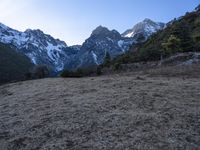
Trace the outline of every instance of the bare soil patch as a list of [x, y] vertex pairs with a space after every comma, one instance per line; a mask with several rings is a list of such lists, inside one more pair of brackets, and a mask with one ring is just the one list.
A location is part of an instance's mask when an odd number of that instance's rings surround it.
[[50, 150], [63, 150], [67, 149], [72, 150], [101, 150], [103, 149], [108, 150], [112, 149], [121, 150], [128, 149], [148, 150], [189, 149], [194, 150], [200, 148], [200, 78], [169, 77], [140, 75], [129, 73], [86, 78], [72, 79], [52, 78], [22, 82], [0, 86], [0, 150]]

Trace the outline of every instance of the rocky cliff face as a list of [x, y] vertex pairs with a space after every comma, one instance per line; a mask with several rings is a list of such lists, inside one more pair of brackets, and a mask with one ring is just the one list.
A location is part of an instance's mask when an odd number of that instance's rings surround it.
[[121, 36], [120, 33], [115, 30], [110, 30], [105, 27], [100, 26], [95, 29], [92, 33], [90, 37], [85, 41], [81, 47], [79, 53], [72, 60], [72, 61], [66, 64], [66, 68], [76, 69], [79, 68], [85, 67], [89, 67], [101, 64], [104, 62], [105, 54], [109, 53], [112, 58], [113, 58], [124, 53], [129, 50], [130, 45], [146, 41], [150, 35], [151, 36], [154, 33], [164, 28], [165, 24], [163, 23], [156, 23], [149, 19], [145, 19], [144, 21], [137, 24], [132, 29], [125, 31]]
[[17, 51], [24, 54], [29, 57], [32, 62], [33, 63], [37, 65], [40, 64], [44, 64], [50, 67], [54, 72], [60, 71], [64, 69], [64, 63], [69, 60], [71, 56], [77, 53], [77, 50], [67, 46], [65, 42], [61, 41], [58, 39], [54, 39], [52, 36], [45, 34], [40, 30], [31, 30], [29, 29], [24, 32], [21, 32], [10, 28], [2, 24], [0, 24], [0, 42], [13, 45], [17, 48]]
[[[70, 63], [66, 64], [66, 68], [78, 68], [91, 67], [93, 66], [102, 64], [104, 62], [105, 54], [108, 53], [109, 53], [112, 58], [124, 53], [125, 52], [129, 49], [129, 45], [131, 45], [134, 41], [134, 39], [130, 38], [125, 38], [120, 35], [120, 33], [115, 30], [113, 30], [111, 31], [104, 27], [100, 26], [94, 30], [89, 38], [85, 41], [81, 47], [79, 52]], [[75, 63], [75, 67], [74, 65]]]

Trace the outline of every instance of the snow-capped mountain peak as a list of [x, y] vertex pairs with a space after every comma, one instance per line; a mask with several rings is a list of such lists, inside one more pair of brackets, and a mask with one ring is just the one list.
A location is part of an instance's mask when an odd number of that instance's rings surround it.
[[133, 28], [126, 31], [122, 34], [123, 37], [134, 38], [146, 40], [149, 36], [158, 31], [164, 28], [165, 24], [164, 23], [156, 22], [155, 22], [150, 19], [147, 18], [145, 19], [141, 22], [140, 22], [133, 27]]
[[37, 65], [40, 64], [45, 64], [47, 65], [55, 71], [60, 71], [64, 69], [64, 64], [70, 56], [74, 54], [73, 49], [74, 48], [69, 48], [65, 42], [58, 39], [55, 39], [51, 36], [38, 29], [34, 30], [28, 29], [24, 32], [21, 32], [10, 28], [6, 26], [1, 23], [0, 26], [0, 42], [8, 44], [11, 44], [15, 46], [19, 52], [24, 54], [30, 58], [32, 62], [33, 63]]
[[1, 23], [0, 24], [0, 29], [8, 29], [9, 27]]
[[91, 35], [96, 35], [103, 34], [110, 31], [107, 29], [107, 28], [100, 25], [101, 26], [99, 26], [94, 30], [93, 31]]

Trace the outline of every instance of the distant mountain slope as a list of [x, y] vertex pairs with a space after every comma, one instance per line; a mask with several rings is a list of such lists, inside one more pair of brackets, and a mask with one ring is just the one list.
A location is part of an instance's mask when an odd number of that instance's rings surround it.
[[70, 68], [74, 69], [79, 68], [84, 68], [96, 66], [101, 64], [104, 62], [105, 54], [108, 53], [112, 56], [110, 57], [115, 57], [121, 54], [122, 54], [128, 50], [130, 45], [134, 42], [134, 39], [132, 38], [125, 38], [121, 37], [120, 33], [115, 30], [110, 31], [105, 27], [99, 26], [94, 30], [89, 38], [85, 41], [81, 47], [79, 52], [78, 53], [74, 58], [73, 61], [69, 62], [65, 68]]
[[[90, 37], [84, 42], [76, 56], [70, 62], [66, 63], [66, 67], [65, 68], [77, 69], [78, 68], [85, 68], [99, 65], [103, 63], [107, 52], [108, 53], [110, 54], [111, 58], [114, 58], [127, 52], [132, 44], [134, 45], [145, 41], [154, 33], [164, 28], [164, 23], [156, 23], [152, 21], [149, 19], [145, 19], [144, 22], [137, 24], [134, 28], [135, 34], [131, 37], [129, 37], [124, 34], [120, 35], [119, 31], [113, 30], [109, 30], [108, 28], [101, 26], [97, 27], [92, 33]], [[151, 31], [147, 28], [148, 26], [151, 30]]]
[[14, 48], [12, 48], [6, 44], [0, 43], [0, 84], [3, 83], [11, 81], [21, 80], [25, 79], [25, 74], [29, 72], [29, 71], [33, 66], [33, 65], [27, 57], [21, 54], [16, 52]]
[[37, 65], [40, 64], [44, 64], [48, 66], [54, 71], [56, 72], [64, 69], [64, 63], [69, 60], [71, 56], [77, 53], [77, 49], [73, 49], [72, 47], [68, 47], [65, 42], [61, 41], [58, 39], [54, 39], [52, 36], [45, 34], [40, 30], [31, 30], [29, 29], [24, 32], [21, 32], [8, 27], [2, 24], [0, 24], [0, 42], [15, 45], [19, 52], [20, 52], [24, 54], [31, 59], [32, 62]]

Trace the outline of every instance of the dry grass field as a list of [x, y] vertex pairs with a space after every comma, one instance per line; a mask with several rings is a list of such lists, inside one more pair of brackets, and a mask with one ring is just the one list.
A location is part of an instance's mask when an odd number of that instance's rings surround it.
[[146, 74], [139, 74], [130, 72], [97, 77], [77, 78], [70, 78], [66, 79], [60, 78], [51, 78], [14, 83], [0, 86], [0, 149], [3, 150], [104, 150], [167, 150], [182, 149], [191, 150], [196, 150], [200, 149], [200, 78], [196, 77], [185, 77], [179, 74], [179, 76], [153, 76], [157, 73], [150, 71], [150, 76]]

